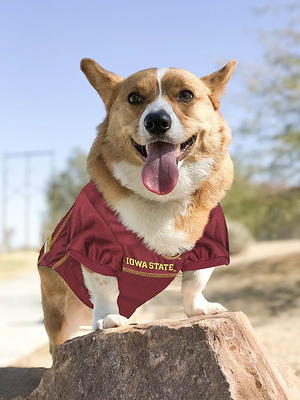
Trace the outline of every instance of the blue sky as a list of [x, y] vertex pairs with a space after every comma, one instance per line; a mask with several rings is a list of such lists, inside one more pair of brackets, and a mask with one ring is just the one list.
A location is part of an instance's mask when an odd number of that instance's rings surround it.
[[[142, 68], [174, 66], [187, 69], [200, 76], [211, 72], [229, 59], [236, 59], [239, 64], [223, 102], [223, 114], [234, 128], [243, 117], [243, 111], [237, 107], [237, 94], [243, 85], [240, 71], [261, 62], [262, 49], [256, 33], [258, 29], [270, 30], [280, 25], [283, 17], [277, 14], [257, 15], [254, 11], [255, 7], [271, 4], [265, 0], [189, 1], [170, 0], [164, 1], [77, 1], [2, 0], [0, 4], [0, 44], [1, 52], [0, 75], [0, 107], [1, 152], [54, 149], [57, 169], [61, 169], [74, 146], [88, 151], [95, 136], [95, 127], [104, 117], [104, 109], [98, 96], [90, 86], [79, 68], [80, 59], [84, 57], [94, 58], [104, 67], [125, 77]], [[40, 190], [49, 172], [49, 160], [35, 160], [32, 166], [33, 191], [35, 199], [32, 203], [32, 244], [38, 242], [38, 228], [45, 204]], [[20, 242], [18, 232], [22, 230], [22, 192], [19, 192], [14, 206], [12, 199], [9, 219], [16, 228], [15, 243]], [[10, 172], [11, 187], [22, 185], [23, 169], [21, 160]]]

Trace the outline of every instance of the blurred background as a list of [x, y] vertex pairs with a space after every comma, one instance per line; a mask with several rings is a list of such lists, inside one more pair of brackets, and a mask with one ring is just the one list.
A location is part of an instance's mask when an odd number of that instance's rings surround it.
[[[12, 365], [28, 367], [50, 365], [45, 344], [47, 340], [42, 323], [38, 274], [36, 270], [37, 254], [45, 239], [70, 207], [81, 188], [89, 180], [85, 168], [86, 155], [94, 139], [97, 125], [104, 117], [104, 106], [79, 69], [80, 58], [92, 57], [105, 68], [125, 76], [143, 68], [172, 66], [187, 69], [199, 76], [211, 73], [233, 58], [239, 62], [222, 103], [222, 112], [232, 129], [233, 139], [230, 151], [235, 163], [235, 180], [232, 188], [222, 203], [229, 225], [232, 260], [231, 268], [218, 268], [207, 289], [208, 298], [222, 303], [231, 310], [241, 310], [246, 313], [260, 338], [275, 357], [281, 357], [300, 374], [299, 330], [300, 282], [300, 63], [300, 5], [298, 1], [234, 0], [222, 1], [156, 1], [104, 2], [93, 0], [86, 2], [76, 0], [39, 2], [32, 0], [3, 0], [0, 4], [0, 30], [1, 62], [0, 66], [1, 98], [0, 128], [1, 136], [0, 196], [1, 200], [0, 285], [1, 323], [0, 366]], [[144, 306], [139, 315], [140, 320], [183, 317], [178, 278], [166, 292]]]

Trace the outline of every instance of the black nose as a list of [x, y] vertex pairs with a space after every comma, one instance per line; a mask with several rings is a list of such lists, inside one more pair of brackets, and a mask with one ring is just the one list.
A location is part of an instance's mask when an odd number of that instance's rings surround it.
[[152, 112], [147, 115], [146, 116], [144, 120], [144, 125], [147, 131], [151, 133], [152, 134], [160, 135], [165, 133], [171, 126], [171, 118], [169, 114], [163, 110], [161, 110], [156, 112]]

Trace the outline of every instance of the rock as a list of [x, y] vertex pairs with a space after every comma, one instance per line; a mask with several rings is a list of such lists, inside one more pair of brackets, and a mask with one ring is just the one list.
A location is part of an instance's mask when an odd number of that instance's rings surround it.
[[288, 386], [289, 392], [291, 399], [300, 399], [300, 381], [293, 369], [288, 366], [285, 362], [277, 360], [276, 362], [276, 366], [286, 382]]
[[0, 368], [0, 400], [8, 400], [12, 399], [17, 400], [14, 396], [27, 396], [38, 386], [42, 376], [47, 369], [45, 368], [27, 368], [9, 367]]
[[58, 348], [56, 362], [44, 375], [38, 387], [26, 400], [75, 400], [79, 399], [98, 400], [178, 400], [183, 399], [198, 400], [295, 400], [300, 398], [289, 394], [287, 384], [269, 359], [261, 345], [257, 343], [250, 325], [244, 314], [227, 312], [219, 315], [198, 317], [177, 321], [159, 321], [152, 324], [144, 324], [99, 331], [68, 341]]
[[235, 255], [239, 254], [243, 252], [248, 249], [250, 245], [254, 242], [254, 240], [249, 230], [245, 225], [238, 221], [232, 220], [227, 220], [230, 248], [230, 254]]

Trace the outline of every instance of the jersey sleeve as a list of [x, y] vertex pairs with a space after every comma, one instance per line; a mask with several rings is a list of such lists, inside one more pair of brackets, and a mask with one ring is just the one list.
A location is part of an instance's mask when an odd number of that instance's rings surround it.
[[210, 212], [209, 220], [206, 226], [202, 237], [197, 241], [195, 246], [190, 253], [190, 255], [184, 264], [182, 271], [189, 271], [229, 264], [230, 260], [229, 255], [229, 242], [227, 226], [221, 206], [219, 204]]
[[54, 267], [60, 263], [66, 258], [66, 252], [67, 238], [70, 218], [72, 214], [73, 205], [69, 210], [59, 222], [56, 226], [52, 232], [47, 238], [42, 247], [39, 253], [37, 265], [42, 266]]
[[95, 208], [86, 194], [82, 192], [73, 205], [72, 214], [69, 222], [67, 252], [70, 256], [87, 268], [93, 271], [104, 275], [117, 276], [122, 267], [122, 250], [120, 245], [115, 238], [112, 232], [104, 219], [99, 212]]

